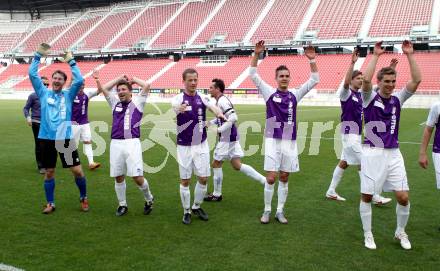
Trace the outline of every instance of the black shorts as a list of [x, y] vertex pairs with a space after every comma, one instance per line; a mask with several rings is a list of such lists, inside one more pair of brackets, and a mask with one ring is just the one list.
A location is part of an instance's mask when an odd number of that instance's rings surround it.
[[63, 168], [68, 168], [80, 165], [80, 161], [79, 156], [76, 145], [74, 140], [67, 139], [65, 140], [54, 140], [40, 139], [40, 145], [42, 160], [42, 168], [56, 168], [57, 159], [58, 153], [62, 163]]

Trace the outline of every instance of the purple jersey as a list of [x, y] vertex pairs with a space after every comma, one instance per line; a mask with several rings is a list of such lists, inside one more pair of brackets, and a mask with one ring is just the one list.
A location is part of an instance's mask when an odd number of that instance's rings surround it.
[[341, 118], [342, 125], [341, 126], [341, 133], [346, 134], [356, 134], [360, 135], [362, 131], [362, 100], [360, 91], [355, 91], [351, 89], [347, 90], [342, 90], [340, 102], [342, 111]]
[[96, 95], [98, 95], [97, 94], [96, 90], [92, 92], [84, 92], [81, 94], [78, 93], [74, 100], [72, 107], [72, 120], [73, 124], [76, 124], [81, 125], [89, 123], [88, 116], [88, 107], [89, 99], [90, 99]]
[[[232, 124], [231, 128], [224, 131], [220, 133], [218, 133], [219, 139], [219, 141], [224, 142], [234, 142], [239, 140], [239, 137], [236, 125]], [[235, 111], [231, 102], [226, 96], [222, 95], [217, 101], [217, 105], [221, 110], [224, 116], [227, 117], [232, 114], [236, 112]], [[222, 126], [225, 122], [224, 120], [217, 118], [217, 123], [218, 127]]]
[[138, 95], [140, 96], [134, 96], [130, 102], [122, 102], [112, 94], [111, 94], [106, 98], [112, 108], [113, 112], [113, 118], [111, 138], [114, 139], [123, 139], [140, 138], [140, 126], [143, 114], [143, 108], [145, 104], [146, 100], [146, 96]]
[[402, 91], [395, 93], [389, 98], [383, 98], [378, 93], [372, 92], [369, 93], [371, 96], [364, 100], [363, 107], [364, 107], [365, 129], [365, 133], [364, 144], [374, 147], [390, 149], [399, 147], [398, 138], [401, 107], [405, 100], [413, 94], [404, 89]]
[[256, 67], [250, 67], [249, 72], [250, 77], [262, 95], [266, 103], [266, 120], [265, 137], [281, 139], [296, 140], [297, 133], [296, 128], [296, 114], [297, 104], [319, 81], [319, 74], [312, 72], [309, 79], [299, 88], [290, 90], [283, 92], [272, 87], [262, 80], [260, 76], [258, 75]]
[[295, 96], [292, 92], [288, 91], [282, 91], [278, 90], [272, 94], [266, 102], [266, 120], [265, 137], [272, 138], [281, 139], [296, 140], [297, 133], [296, 132], [296, 117], [297, 101]]
[[205, 141], [207, 137], [206, 124], [205, 126], [206, 116], [206, 112], [207, 106], [211, 103], [209, 99], [206, 95], [201, 95], [196, 93], [194, 96], [188, 95], [184, 92], [177, 95], [173, 98], [172, 103], [173, 107], [175, 108], [183, 104], [187, 104], [186, 111], [177, 114], [177, 144], [185, 146], [198, 145]]

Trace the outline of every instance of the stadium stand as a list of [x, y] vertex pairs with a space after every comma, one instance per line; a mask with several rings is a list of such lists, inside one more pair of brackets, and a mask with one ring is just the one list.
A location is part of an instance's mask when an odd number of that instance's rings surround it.
[[327, 0], [321, 0], [321, 1], [307, 29], [308, 30], [318, 30], [318, 38], [323, 39], [333, 39], [354, 37], [358, 36], [358, 32], [359, 30], [368, 5], [369, 0], [338, 1]]
[[202, 33], [198, 36], [194, 43], [195, 44], [205, 44], [217, 34], [226, 35], [226, 36], [222, 43], [234, 43], [241, 42], [248, 31], [264, 7], [267, 1], [256, 0], [255, 1], [228, 0], [221, 9], [206, 27]]
[[[251, 40], [254, 43], [260, 40], [264, 40], [269, 43], [274, 42], [281, 42], [285, 40], [290, 40], [294, 37], [298, 27], [300, 25], [302, 18], [311, 2], [311, 0], [295, 0], [291, 1], [283, 0], [277, 0], [274, 4], [269, 12], [254, 34]], [[286, 14], [290, 14], [287, 17]]]
[[[182, 48], [192, 37], [195, 45], [203, 45], [217, 34], [224, 35], [223, 44], [241, 42], [248, 32], [252, 43], [263, 38], [268, 43], [283, 44], [285, 40], [292, 40], [304, 18], [305, 13], [314, 0], [275, 0], [272, 6], [268, 6], [269, 0], [242, 1], [238, 0], [214, 0], [182, 2], [176, 1], [136, 2], [136, 9], [126, 3], [95, 9], [90, 9], [63, 19], [44, 18], [33, 21], [0, 21], [0, 54], [11, 51], [20, 43], [19, 49], [26, 53], [31, 53], [41, 41], [52, 42], [52, 50], [59, 51], [73, 45], [75, 51], [88, 50], [98, 50], [107, 45], [111, 49], [119, 49], [130, 50], [134, 48], [147, 49], [149, 43], [153, 43], [151, 48], [158, 49]], [[434, 4], [434, 0], [379, 0], [369, 31], [369, 37], [408, 37], [410, 31], [414, 26], [430, 24]], [[318, 31], [317, 42], [327, 39], [352, 39], [357, 37], [368, 6], [369, 0], [342, 1], [321, 0], [305, 29]], [[181, 87], [181, 72], [188, 67], [194, 67], [199, 71], [200, 77], [199, 87], [207, 89], [213, 77], [222, 77], [228, 86], [238, 78], [248, 68], [250, 50], [245, 57], [227, 53], [229, 59], [223, 63], [203, 63], [200, 57], [194, 56], [183, 58], [153, 82], [154, 87], [163, 88]], [[159, 59], [151, 58], [136, 60], [115, 60], [108, 63], [79, 61], [82, 73], [87, 74], [94, 68], [99, 67], [103, 81], [110, 80], [126, 70], [133, 76], [148, 79], [157, 74], [172, 61], [162, 54]], [[285, 56], [269, 55], [259, 64], [259, 71], [264, 80], [274, 85], [274, 69], [281, 64], [287, 64], [292, 74], [291, 87], [297, 87], [309, 77], [309, 65], [303, 56], [285, 54]], [[320, 54], [318, 59], [321, 81], [316, 88], [321, 91], [335, 91], [342, 81], [350, 54]], [[438, 78], [440, 63], [439, 52], [422, 52], [415, 55], [424, 73], [420, 90], [433, 91], [440, 91], [440, 82]], [[30, 82], [26, 79], [28, 64], [11, 64], [0, 73], [0, 84], [14, 85], [15, 89], [30, 89]], [[408, 66], [403, 55], [390, 53], [380, 59], [379, 66], [387, 65], [392, 57], [401, 59], [398, 69], [398, 87], [402, 87], [409, 77]], [[59, 67], [68, 71], [65, 65], [56, 63], [41, 69], [41, 75], [50, 75], [53, 70]], [[253, 83], [247, 78], [239, 84], [238, 88], [254, 88]], [[266, 6], [270, 9], [259, 25], [254, 24]], [[95, 87], [94, 81], [86, 75], [86, 87]], [[367, 56], [362, 66], [364, 70], [371, 56]], [[193, 37], [200, 27], [201, 32], [197, 37]], [[220, 7], [217, 13], [212, 13], [216, 7]], [[185, 5], [178, 16], [176, 12]], [[201, 30], [202, 23], [206, 23], [206, 27]], [[249, 32], [253, 26], [255, 31]]]
[[64, 18], [62, 19], [52, 20], [48, 20], [42, 21], [39, 27], [31, 36], [26, 39], [24, 44], [20, 47], [19, 51], [26, 52], [33, 52], [37, 46], [43, 42], [49, 43], [65, 30], [76, 18]]
[[185, 45], [188, 40], [197, 29], [204, 20], [219, 2], [221, 0], [211, 0], [213, 1], [199, 2], [195, 2], [189, 3], [179, 16], [175, 19], [159, 37], [154, 43], [152, 47], [157, 48], [178, 47], [182, 45]]
[[35, 25], [28, 21], [0, 21], [0, 52], [7, 52], [12, 50], [20, 41], [24, 39], [27, 34], [32, 30]]
[[69, 47], [73, 45], [76, 40], [81, 37], [95, 25], [106, 13], [100, 12], [89, 12], [80, 18], [79, 21], [74, 24], [63, 36], [63, 37], [54, 42], [52, 45], [53, 50], [61, 50]]
[[[145, 41], [146, 44], [154, 35], [166, 22], [177, 10], [181, 6], [180, 2], [179, 4], [172, 4], [156, 6], [148, 9], [112, 44], [111, 48], [130, 48], [135, 44], [141, 41]], [[189, 27], [187, 24], [185, 27]], [[177, 33], [173, 33], [174, 36]], [[188, 21], [185, 23], [189, 23]]]
[[369, 36], [374, 37], [387, 37], [409, 35], [412, 26], [425, 25], [429, 25], [431, 19], [433, 3], [433, 0], [379, 0], [379, 4], [377, 8], [375, 16], [370, 29]]
[[99, 49], [104, 47], [115, 35], [121, 31], [124, 26], [140, 11], [138, 10], [126, 10], [118, 12], [112, 13], [109, 15], [85, 37], [83, 41], [80, 41], [79, 48], [86, 50], [91, 49]]

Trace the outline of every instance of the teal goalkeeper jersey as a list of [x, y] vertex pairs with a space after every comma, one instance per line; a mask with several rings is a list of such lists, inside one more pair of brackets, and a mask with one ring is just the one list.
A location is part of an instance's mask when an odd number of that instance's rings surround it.
[[72, 139], [71, 122], [72, 104], [84, 81], [84, 80], [76, 63], [74, 60], [69, 61], [73, 77], [73, 81], [70, 88], [56, 92], [45, 87], [38, 73], [41, 55], [36, 52], [29, 69], [29, 77], [33, 87], [40, 100], [41, 108], [41, 120], [38, 138], [42, 139], [57, 140]]

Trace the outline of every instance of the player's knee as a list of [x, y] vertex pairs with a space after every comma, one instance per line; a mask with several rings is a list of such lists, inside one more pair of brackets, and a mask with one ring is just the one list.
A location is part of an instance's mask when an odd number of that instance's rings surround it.
[[288, 181], [289, 173], [285, 172], [281, 172], [280, 175], [280, 181], [285, 182], [287, 182]]
[[275, 183], [276, 179], [276, 176], [271, 175], [267, 175], [269, 176], [266, 176], [266, 179], [267, 183], [271, 185]]
[[401, 194], [397, 195], [397, 200], [400, 205], [404, 206], [408, 205], [409, 200], [409, 196], [408, 193], [403, 193], [405, 194]]
[[362, 194], [361, 196], [361, 200], [364, 202], [369, 203], [372, 201], [373, 195], [366, 194]]
[[181, 181], [181, 185], [185, 187], [188, 187], [190, 183], [190, 180], [188, 179], [182, 179]]
[[199, 183], [203, 185], [206, 185], [207, 183], [208, 178], [206, 177], [199, 177], [198, 180]]
[[71, 170], [74, 176], [77, 177], [83, 177], [84, 175], [84, 174], [80, 165], [72, 167], [71, 166]]
[[343, 160], [341, 160], [339, 164], [339, 167], [343, 169], [346, 169], [348, 166], [347, 162]]
[[124, 178], [125, 180], [124, 176], [117, 176], [116, 178], [115, 176], [115, 180], [117, 183], [121, 183], [124, 182]]
[[212, 164], [212, 168], [220, 168], [222, 165], [221, 161], [214, 160]]
[[55, 173], [55, 169], [53, 168], [47, 168], [45, 172], [45, 179], [52, 179], [54, 177]]
[[83, 144], [91, 144], [92, 142], [88, 140], [89, 141], [83, 141]]

